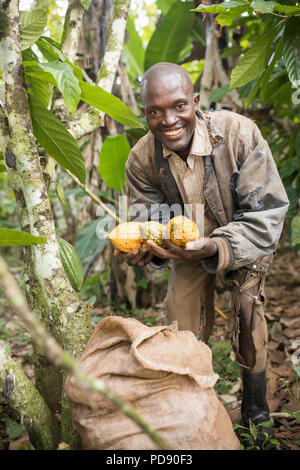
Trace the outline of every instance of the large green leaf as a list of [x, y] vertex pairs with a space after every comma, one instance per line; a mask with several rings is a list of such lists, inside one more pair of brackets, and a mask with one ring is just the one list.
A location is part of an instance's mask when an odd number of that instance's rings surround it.
[[300, 88], [300, 17], [294, 17], [289, 19], [286, 25], [284, 33], [283, 50], [283, 55], [286, 68], [288, 73], [289, 79], [292, 84], [294, 88]]
[[55, 86], [60, 90], [64, 97], [66, 105], [70, 113], [72, 114], [76, 111], [79, 100], [80, 99], [81, 91], [78, 80], [75, 76], [70, 65], [68, 63], [55, 60], [56, 61], [45, 63], [39, 63], [35, 61], [26, 62], [22, 63], [25, 69], [25, 74], [45, 81]]
[[49, 155], [53, 157], [62, 167], [70, 170], [83, 184], [85, 181], [86, 174], [85, 169], [85, 163], [77, 143], [75, 140], [62, 124], [56, 116], [49, 111], [34, 97], [29, 95], [29, 100], [34, 134], [36, 138]]
[[245, 6], [245, 3], [241, 1], [231, 1], [227, 2], [223, 2], [218, 4], [213, 4], [209, 5], [203, 4], [200, 5], [196, 8], [192, 9], [192, 11], [202, 12], [215, 13], [223, 13], [225, 9], [226, 10], [227, 10], [243, 6]]
[[209, 99], [209, 103], [216, 102], [220, 101], [226, 94], [229, 90], [229, 84], [222, 87], [214, 89], [209, 96], [208, 101]]
[[276, 2], [274, 1], [257, 0], [253, 0], [251, 3], [251, 7], [256, 11], [260, 12], [265, 13], [273, 12]]
[[248, 5], [244, 4], [244, 5], [229, 9], [217, 15], [215, 19], [221, 26], [227, 26], [231, 25], [236, 18], [242, 14], [242, 13], [251, 11], [251, 10]]
[[87, 223], [79, 233], [78, 232], [75, 248], [78, 254], [81, 261], [88, 257], [92, 252], [99, 249], [99, 247], [104, 248], [108, 241], [106, 237], [102, 239], [97, 235], [97, 227], [99, 223], [106, 224], [110, 224], [112, 220], [110, 216], [106, 214], [98, 219]]
[[178, 63], [181, 51], [185, 48], [196, 16], [189, 10], [194, 6], [192, 2], [175, 2], [169, 10], [167, 14], [153, 34], [146, 49], [145, 58], [145, 71], [157, 62], [169, 62]]
[[41, 36], [36, 44], [38, 48], [46, 60], [50, 62], [58, 60], [62, 62], [66, 62], [73, 70], [74, 74], [77, 79], [85, 79], [86, 82], [93, 85], [93, 81], [91, 80], [83, 69], [81, 69], [77, 63], [71, 63], [64, 55], [60, 50], [60, 46], [57, 42], [50, 38], [45, 36]]
[[37, 46], [40, 51], [43, 55], [46, 60], [50, 62], [56, 60], [60, 60], [64, 62], [65, 58], [63, 54], [60, 49], [60, 45], [52, 39], [45, 36], [41, 36], [36, 43]]
[[45, 107], [49, 109], [50, 106], [52, 101], [53, 91], [53, 86], [50, 84], [39, 78], [40, 77], [30, 76], [25, 74], [25, 82], [31, 86], [30, 89], [30, 94], [33, 94]]
[[127, 139], [124, 135], [120, 135], [112, 137], [110, 136], [106, 138], [103, 144], [99, 158], [100, 162], [99, 169], [100, 174], [106, 186], [121, 192], [125, 182], [125, 164], [130, 151], [130, 146]]
[[273, 51], [273, 43], [282, 27], [282, 23], [276, 23], [273, 28], [269, 28], [262, 36], [258, 38], [254, 45], [249, 49], [241, 59], [239, 64], [234, 68], [231, 74], [230, 88], [240, 87], [255, 79], [262, 74], [267, 62]]
[[167, 14], [170, 8], [174, 2], [175, 0], [156, 0], [157, 6], [161, 11], [164, 17]]
[[11, 229], [0, 228], [0, 246], [25, 246], [35, 244], [42, 244], [46, 243], [46, 239], [43, 237], [39, 237], [35, 236], [30, 233]]
[[118, 98], [99, 87], [95, 85], [91, 85], [83, 81], [78, 81], [81, 88], [81, 100], [102, 111], [117, 121], [126, 126], [131, 127], [143, 128], [145, 127], [141, 120], [131, 110], [128, 106], [127, 106]]
[[291, 245], [294, 252], [296, 252], [299, 250], [300, 246], [300, 213], [299, 213], [292, 219], [291, 224], [291, 229], [290, 227], [291, 233]]
[[275, 10], [276, 11], [280, 13], [288, 16], [291, 15], [295, 15], [300, 13], [300, 5], [296, 6], [290, 5], [283, 5], [279, 3], [276, 3]]
[[129, 35], [129, 39], [128, 43], [124, 47], [123, 52], [129, 66], [136, 75], [142, 76], [144, 72], [144, 60], [145, 52], [143, 44], [141, 39], [135, 27], [134, 20], [130, 15], [127, 22], [127, 30]]
[[27, 11], [20, 11], [20, 19], [21, 27], [20, 25], [21, 41], [21, 45], [22, 51], [32, 46], [36, 42], [43, 32], [47, 22], [47, 11], [36, 9], [29, 12]]
[[281, 36], [275, 47], [274, 55], [270, 63], [266, 65], [265, 69], [263, 73], [256, 81], [250, 92], [246, 98], [244, 103], [244, 107], [247, 108], [251, 102], [257, 95], [259, 89], [261, 89], [260, 96], [262, 96], [266, 87], [267, 87], [271, 76], [275, 66], [278, 60], [282, 54], [282, 44], [283, 36]]

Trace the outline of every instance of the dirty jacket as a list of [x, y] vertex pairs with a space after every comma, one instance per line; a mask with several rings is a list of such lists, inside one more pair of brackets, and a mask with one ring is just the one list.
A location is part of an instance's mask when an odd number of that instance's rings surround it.
[[[234, 270], [252, 263], [275, 252], [283, 227], [284, 218], [289, 206], [289, 201], [267, 142], [254, 122], [243, 116], [226, 110], [219, 110], [206, 113], [197, 118], [197, 130], [203, 135], [197, 158], [203, 158], [207, 155], [211, 155], [212, 165], [205, 168], [204, 180], [198, 183], [203, 185], [205, 200], [219, 225], [211, 234], [218, 248], [217, 256], [202, 261], [204, 269], [210, 272]], [[154, 160], [155, 146], [153, 134], [149, 131], [131, 150], [126, 166], [126, 173], [129, 189], [131, 204], [162, 204], [167, 202], [164, 186], [158, 176]]]

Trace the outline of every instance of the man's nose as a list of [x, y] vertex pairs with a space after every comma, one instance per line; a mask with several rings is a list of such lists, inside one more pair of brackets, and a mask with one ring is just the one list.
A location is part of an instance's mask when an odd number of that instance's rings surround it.
[[166, 110], [164, 114], [162, 124], [168, 127], [169, 127], [175, 124], [177, 120], [176, 113], [172, 110]]

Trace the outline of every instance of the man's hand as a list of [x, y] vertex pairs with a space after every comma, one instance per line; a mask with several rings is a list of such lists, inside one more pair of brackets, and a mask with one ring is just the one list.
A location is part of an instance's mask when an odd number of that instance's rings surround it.
[[217, 246], [212, 239], [208, 238], [202, 238], [194, 242], [188, 242], [185, 248], [174, 245], [170, 240], [166, 239], [165, 241], [169, 248], [165, 249], [159, 246], [153, 241], [149, 240], [146, 243], [149, 253], [162, 259], [175, 259], [180, 260], [199, 259], [203, 259], [214, 256], [217, 252]]
[[142, 267], [148, 264], [152, 259], [154, 255], [153, 253], [149, 251], [149, 248], [145, 245], [144, 244], [140, 250], [136, 249], [135, 249], [128, 253], [124, 253], [119, 250], [115, 249], [114, 252], [114, 256], [122, 256], [122, 261], [126, 261], [127, 262], [129, 266], [138, 266]]

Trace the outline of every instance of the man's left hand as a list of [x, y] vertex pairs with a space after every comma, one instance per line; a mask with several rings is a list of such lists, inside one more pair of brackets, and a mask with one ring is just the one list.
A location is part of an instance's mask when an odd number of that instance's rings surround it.
[[180, 260], [199, 259], [203, 259], [214, 256], [217, 252], [217, 246], [211, 238], [202, 238], [194, 242], [188, 242], [185, 248], [173, 244], [170, 240], [166, 239], [165, 241], [168, 246], [169, 247], [165, 249], [159, 246], [154, 242], [150, 240], [147, 240], [146, 245], [149, 251], [153, 253], [153, 255], [157, 256], [162, 259], [175, 259]]

